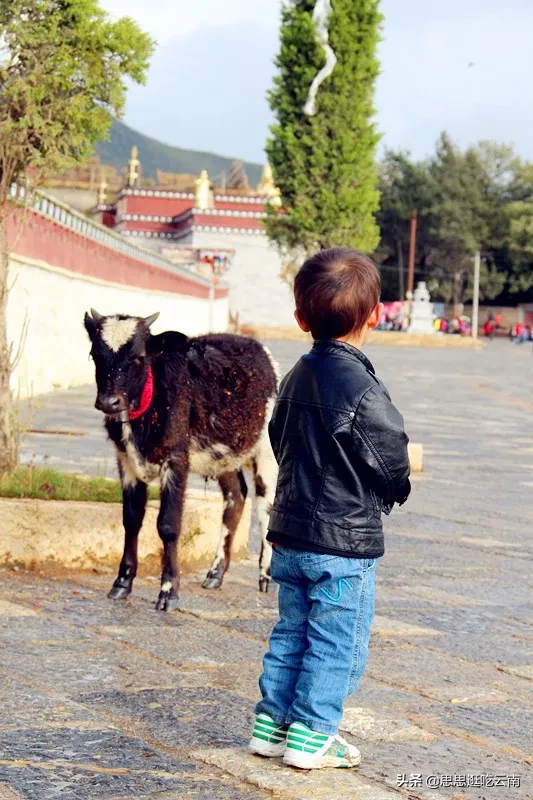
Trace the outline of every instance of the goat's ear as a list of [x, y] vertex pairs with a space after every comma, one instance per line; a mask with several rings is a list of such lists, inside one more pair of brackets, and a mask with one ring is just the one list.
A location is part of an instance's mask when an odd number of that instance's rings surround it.
[[85, 313], [84, 319], [84, 323], [85, 327], [91, 341], [94, 341], [95, 335], [96, 337], [97, 327], [96, 323], [93, 319], [88, 313]]
[[188, 337], [181, 333], [174, 331], [170, 331], [155, 336], [150, 335], [146, 343], [147, 353], [152, 356], [155, 356], [172, 353], [183, 353], [187, 351], [189, 346], [189, 341]]

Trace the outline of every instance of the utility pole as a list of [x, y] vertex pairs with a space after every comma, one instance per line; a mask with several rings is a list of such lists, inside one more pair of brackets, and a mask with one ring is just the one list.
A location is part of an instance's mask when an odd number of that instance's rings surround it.
[[398, 236], [397, 241], [398, 271], [399, 285], [399, 299], [402, 303], [405, 299], [405, 291], [404, 268], [404, 264], [402, 244], [400, 239]]
[[481, 255], [480, 251], [476, 251], [474, 261], [474, 275], [473, 298], [472, 330], [472, 338], [476, 339], [478, 338], [479, 318], [479, 299], [480, 277]]
[[408, 282], [407, 291], [412, 295], [414, 288], [414, 275], [415, 259], [416, 247], [417, 225], [417, 210], [415, 209], [412, 213], [410, 223], [410, 237], [409, 250], [408, 273]]
[[408, 276], [406, 297], [408, 305], [408, 316], [410, 320], [411, 315], [413, 298], [414, 282], [415, 255], [416, 251], [417, 219], [417, 210], [414, 209], [411, 216], [410, 225], [409, 259], [408, 262]]

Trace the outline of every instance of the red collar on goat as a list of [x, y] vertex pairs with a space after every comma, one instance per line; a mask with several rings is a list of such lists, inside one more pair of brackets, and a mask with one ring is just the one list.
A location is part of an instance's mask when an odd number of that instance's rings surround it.
[[141, 396], [139, 407], [136, 411], [129, 411], [129, 420], [135, 420], [144, 414], [150, 406], [153, 398], [154, 386], [153, 374], [152, 371], [151, 366], [148, 366], [146, 382], [145, 382]]

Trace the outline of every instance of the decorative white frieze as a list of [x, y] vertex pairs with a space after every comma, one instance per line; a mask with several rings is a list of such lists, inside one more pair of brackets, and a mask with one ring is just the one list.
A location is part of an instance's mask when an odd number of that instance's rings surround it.
[[215, 194], [215, 201], [224, 202], [234, 203], [255, 204], [259, 204], [263, 205], [268, 202], [270, 198], [266, 196], [243, 196], [223, 195]]
[[181, 192], [158, 190], [152, 190], [132, 188], [124, 188], [118, 193], [117, 198], [128, 196], [153, 197], [175, 199], [190, 199], [194, 201], [195, 198], [195, 194], [191, 192]]
[[117, 223], [124, 221], [149, 221], [165, 223], [171, 223], [175, 217], [171, 216], [155, 215], [145, 214], [139, 214], [125, 213], [116, 216]]
[[262, 211], [231, 210], [227, 209], [200, 209], [194, 208], [191, 213], [199, 216], [203, 215], [214, 216], [239, 218], [256, 218], [258, 219], [267, 217], [266, 212]]

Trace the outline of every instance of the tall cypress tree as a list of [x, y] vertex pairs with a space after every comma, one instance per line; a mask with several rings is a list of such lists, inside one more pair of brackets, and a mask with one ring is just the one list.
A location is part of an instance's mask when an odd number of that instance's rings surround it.
[[285, 0], [282, 7], [281, 46], [276, 61], [278, 71], [268, 98], [276, 119], [265, 150], [282, 196], [282, 212], [270, 211], [266, 224], [268, 235], [283, 249], [292, 253], [345, 244], [371, 253], [379, 242], [379, 231], [374, 218], [379, 204], [375, 164], [375, 152], [379, 137], [374, 122], [373, 94], [379, 67], [376, 52], [382, 18], [379, 12], [379, 0], [332, 0], [333, 9], [329, 19], [329, 43], [338, 59], [333, 73], [323, 82], [318, 91], [315, 116], [304, 115], [303, 109], [313, 79], [326, 62], [324, 52], [315, 39], [315, 27], [312, 16], [316, 0]]

